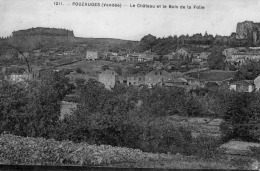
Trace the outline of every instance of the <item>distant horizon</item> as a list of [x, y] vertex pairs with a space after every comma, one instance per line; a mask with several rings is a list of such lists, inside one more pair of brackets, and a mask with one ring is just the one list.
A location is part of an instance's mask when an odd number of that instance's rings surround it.
[[[75, 37], [86, 38], [116, 39], [136, 41], [140, 41], [142, 37], [149, 34], [161, 38], [177, 35], [178, 37], [182, 35], [204, 34], [206, 32], [214, 36], [218, 35], [225, 36], [229, 36], [236, 31], [237, 22], [251, 21], [256, 23], [260, 22], [260, 0], [228, 0], [178, 0], [174, 1], [168, 0], [152, 0], [148, 2], [147, 0], [133, 0], [129, 1], [115, 0], [84, 0], [80, 1], [64, 0], [60, 1], [65, 5], [54, 5], [55, 0], [22, 0], [24, 1], [14, 0], [10, 1], [6, 0], [0, 0], [0, 16], [1, 22], [0, 33], [0, 37], [6, 37], [11, 35], [13, 31], [25, 30], [38, 27], [63, 29], [72, 30]], [[108, 3], [121, 4], [122, 8], [111, 7], [81, 6], [73, 6], [72, 2], [80, 3], [81, 2], [93, 4]], [[134, 4], [160, 4], [165, 5], [168, 9], [159, 9], [135, 8], [130, 6]], [[192, 6], [205, 7], [205, 9], [171, 9], [167, 7], [171, 6]]]
[[[29, 30], [29, 29], [42, 28], [57, 29], [61, 29], [65, 30], [72, 31], [74, 35], [74, 37], [78, 38], [82, 38], [97, 39], [114, 39], [130, 41], [141, 41], [139, 40], [131, 40], [118, 38], [108, 37], [85, 37], [75, 36], [75, 35], [74, 31], [66, 28], [62, 28], [48, 27], [33, 27], [26, 29], [16, 30], [12, 31], [11, 35], [4, 37], [2, 38], [6, 38], [12, 36], [12, 34], [13, 32]], [[202, 34], [203, 37], [206, 32], [207, 32], [208, 35], [219, 36], [227, 37], [231, 35], [232, 33], [236, 33], [236, 31], [231, 32], [229, 35], [225, 35], [215, 34], [216, 35], [211, 34], [206, 31], [203, 33], [196, 33], [190, 34], [192, 35], [187, 34], [175, 35], [177, 36], [179, 37], [183, 35], [186, 36], [186, 35], [191, 36], [197, 34]], [[143, 37], [150, 34], [150, 35], [155, 36], [157, 38], [166, 38], [170, 36], [176, 36], [174, 35], [171, 35], [163, 37], [158, 37], [154, 35], [151, 34], [152, 33], [147, 33], [147, 34], [143, 36]], [[255, 22], [253, 21], [251, 22], [257, 23], [259, 22]], [[248, 21], [250, 20], [246, 20], [244, 21]], [[244, 22], [243, 20], [242, 22]]]

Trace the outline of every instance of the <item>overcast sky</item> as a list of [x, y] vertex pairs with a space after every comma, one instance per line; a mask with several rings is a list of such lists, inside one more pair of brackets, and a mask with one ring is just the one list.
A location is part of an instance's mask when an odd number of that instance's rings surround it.
[[[0, 0], [0, 36], [9, 36], [13, 31], [35, 27], [65, 28], [74, 31], [75, 36], [80, 37], [109, 38], [116, 38], [132, 40], [140, 40], [144, 35], [151, 34], [157, 37], [165, 37], [175, 35], [200, 33], [204, 34], [206, 30], [209, 34], [228, 35], [236, 31], [236, 23], [248, 20], [256, 22], [260, 22], [260, 0], [120, 0], [61, 0], [58, 2], [63, 2], [64, 6], [54, 5], [55, 0]], [[121, 8], [111, 7], [104, 7], [72, 6], [72, 2], [103, 3], [119, 3], [123, 6]], [[162, 5], [166, 5], [167, 8], [148, 9], [144, 8], [130, 7], [130, 4], [135, 5], [139, 4]], [[177, 5], [192, 6], [192, 9], [169, 9], [169, 5]], [[205, 7], [205, 9], [193, 9], [193, 5], [200, 5]]]

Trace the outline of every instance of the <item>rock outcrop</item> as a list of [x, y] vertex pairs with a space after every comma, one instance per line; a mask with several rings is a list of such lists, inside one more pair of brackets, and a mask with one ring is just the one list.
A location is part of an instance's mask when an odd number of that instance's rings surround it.
[[255, 23], [251, 21], [245, 21], [241, 23], [239, 23], [237, 24], [236, 33], [236, 38], [239, 39], [249, 39], [253, 41], [253, 43], [255, 43], [259, 41], [260, 39], [260, 23]]
[[33, 28], [29, 29], [16, 31], [12, 32], [12, 36], [8, 39], [9, 43], [17, 47], [18, 47], [24, 51], [30, 51], [34, 49], [48, 48], [55, 47], [59, 45], [63, 44], [64, 46], [70, 44], [75, 38], [73, 31], [68, 30], [66, 29], [48, 28], [36, 27], [38, 28]]

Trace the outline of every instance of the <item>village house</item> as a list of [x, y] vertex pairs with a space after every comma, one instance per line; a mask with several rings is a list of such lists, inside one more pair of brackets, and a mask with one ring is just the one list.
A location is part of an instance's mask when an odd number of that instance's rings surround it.
[[136, 86], [140, 86], [145, 84], [145, 75], [139, 74], [134, 74], [127, 77], [127, 84], [128, 86], [132, 85]]
[[253, 80], [243, 80], [235, 82], [230, 84], [230, 90], [233, 90], [241, 92], [246, 92], [259, 91], [260, 89], [260, 76], [257, 77]]
[[184, 74], [180, 72], [172, 72], [167, 75], [167, 80], [169, 81], [174, 80], [180, 78], [184, 78]]
[[110, 61], [114, 61], [119, 62], [127, 60], [126, 59], [126, 57], [122, 56], [111, 56], [109, 57]]
[[235, 48], [228, 48], [224, 50], [223, 51], [222, 53], [225, 57], [226, 55], [226, 62], [233, 62], [232, 55], [239, 52], [239, 50]]
[[43, 52], [41, 56], [45, 57], [49, 57], [51, 55], [47, 52]]
[[197, 79], [192, 77], [185, 77], [185, 78], [187, 81], [188, 85], [196, 87], [204, 88], [206, 83], [204, 80]]
[[116, 83], [120, 84], [124, 84], [127, 85], [127, 78], [124, 76], [117, 75], [116, 78]]
[[240, 92], [251, 92], [255, 90], [255, 87], [254, 80], [240, 80], [242, 81], [238, 81], [230, 84], [230, 90], [234, 90]]
[[139, 56], [137, 60], [139, 61], [137, 62], [142, 62], [153, 61], [153, 60], [155, 56], [156, 55], [147, 54], [141, 53], [143, 54], [139, 54]]
[[97, 60], [99, 57], [98, 52], [94, 51], [86, 51], [86, 60]]
[[129, 55], [128, 53], [126, 57], [127, 61], [132, 62], [138, 62], [139, 53], [130, 53]]
[[15, 67], [11, 67], [9, 68], [4, 69], [4, 73], [3, 74], [5, 75], [4, 79], [11, 82], [15, 83], [22, 82], [26, 82], [24, 81], [31, 80], [33, 77], [33, 75], [26, 70], [27, 69]]
[[167, 71], [163, 70], [154, 70], [150, 72], [145, 75], [145, 85], [152, 86], [160, 83], [165, 81], [165, 79], [166, 81], [168, 77], [167, 77], [169, 73]]
[[116, 84], [118, 75], [115, 71], [108, 69], [99, 74], [98, 81], [104, 84], [106, 89], [111, 90], [111, 88], [114, 88]]
[[158, 55], [157, 54], [150, 51], [146, 51], [142, 53], [135, 53], [127, 54], [127, 61], [132, 62], [138, 62], [142, 63], [141, 62], [151, 61], [155, 60], [153, 59], [160, 56]]
[[254, 83], [256, 91], [259, 91], [260, 87], [260, 76], [259, 76], [254, 79]]
[[188, 49], [186, 48], [179, 48], [181, 49], [177, 50], [175, 54], [177, 55], [178, 60], [185, 60], [190, 58], [190, 54]]
[[228, 49], [224, 49], [222, 53], [224, 55], [227, 57], [232, 55], [232, 54], [240, 52], [239, 51], [239, 50], [235, 48], [226, 48]]
[[202, 52], [200, 53], [195, 53], [195, 56], [193, 53], [192, 63], [202, 65], [206, 64], [208, 60], [208, 56], [212, 53], [210, 52]]
[[230, 62], [236, 65], [241, 65], [245, 63], [247, 61], [259, 61], [260, 59], [260, 53], [236, 53], [232, 54]]

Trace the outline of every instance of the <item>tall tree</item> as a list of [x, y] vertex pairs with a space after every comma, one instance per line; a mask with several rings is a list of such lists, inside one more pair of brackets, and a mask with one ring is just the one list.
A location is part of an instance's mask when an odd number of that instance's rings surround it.
[[256, 77], [260, 75], [260, 62], [251, 61], [247, 63], [239, 68], [235, 75], [235, 80], [252, 80], [256, 78]]
[[221, 50], [213, 50], [211, 54], [210, 54], [208, 58], [209, 58], [208, 64], [209, 64], [210, 69], [215, 70], [224, 70], [226, 66], [225, 60], [225, 56], [223, 55]]
[[222, 131], [223, 131], [225, 135], [229, 136], [230, 139], [234, 138], [249, 141], [255, 140], [259, 138], [259, 135], [256, 134], [256, 132], [259, 132], [258, 123], [260, 119], [260, 109], [259, 105], [260, 101], [259, 97], [259, 93], [240, 93], [238, 92], [233, 94], [229, 100], [229, 102], [227, 110], [224, 115], [224, 119], [226, 127], [222, 127]]
[[156, 39], [157, 41], [156, 37], [150, 34], [145, 36], [140, 40], [140, 45], [143, 51], [147, 50], [152, 49], [152, 48], [156, 43]]

